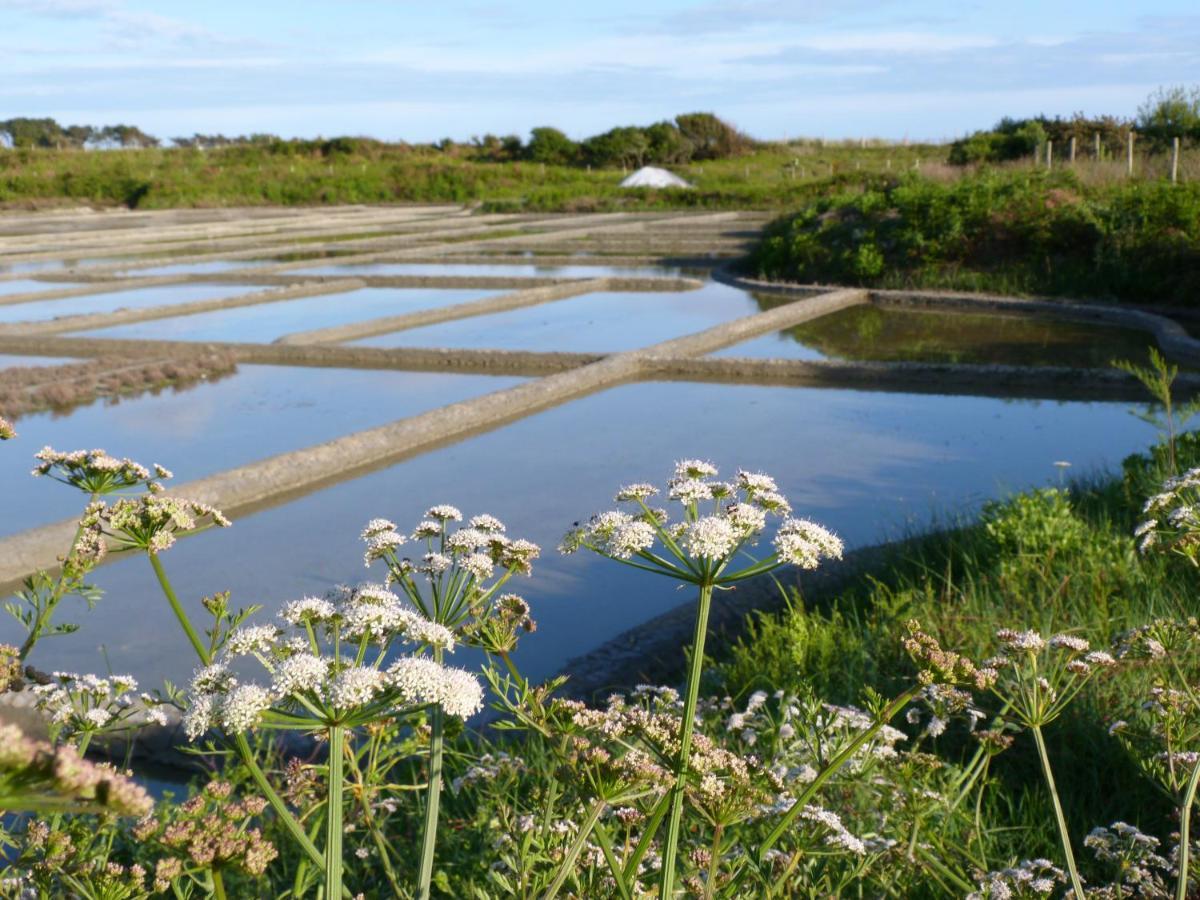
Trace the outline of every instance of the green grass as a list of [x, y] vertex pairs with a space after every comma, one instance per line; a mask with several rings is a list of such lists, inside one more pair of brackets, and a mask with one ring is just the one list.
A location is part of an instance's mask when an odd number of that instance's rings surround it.
[[918, 160], [944, 157], [943, 148], [827, 145], [772, 145], [738, 158], [694, 163], [678, 167], [678, 172], [695, 184], [695, 190], [619, 190], [623, 170], [547, 165], [531, 162], [483, 162], [452, 153], [400, 145], [349, 145], [347, 151], [277, 154], [261, 147], [233, 147], [204, 151], [188, 149], [148, 149], [109, 151], [24, 149], [0, 151], [0, 204], [85, 203], [149, 208], [356, 203], [433, 202], [481, 204], [492, 210], [599, 210], [633, 208], [787, 208], [825, 192], [829, 185], [852, 181], [867, 172], [910, 167]]
[[[744, 635], [718, 657], [710, 690], [742, 697], [757, 689], [795, 691], [810, 689], [832, 702], [857, 703], [866, 688], [894, 695], [915, 672], [901, 645], [905, 620], [916, 618], [946, 646], [980, 659], [992, 652], [996, 628], [1076, 633], [1105, 648], [1118, 633], [1160, 617], [1194, 616], [1200, 573], [1178, 557], [1138, 555], [1132, 535], [1144, 497], [1152, 492], [1166, 459], [1160, 450], [1154, 463], [1143, 455], [1129, 458], [1120, 477], [1077, 484], [1069, 489], [1028, 492], [987, 506], [980, 521], [901, 544], [874, 574], [831, 596], [806, 597], [793, 590], [783, 612], [751, 616]], [[1046, 734], [1066, 812], [1077, 843], [1093, 827], [1121, 819], [1164, 837], [1174, 829], [1171, 807], [1107, 729], [1116, 719], [1133, 718], [1153, 680], [1150, 673], [1126, 666], [1119, 674], [1095, 680]], [[1054, 827], [1032, 740], [1026, 732], [992, 764], [997, 787], [985, 796], [986, 843], [991, 861], [1035, 857], [1059, 858]], [[951, 733], [934, 743], [939, 758], [959, 764], [973, 748], [963, 735]], [[1181, 443], [1181, 466], [1200, 465], [1200, 437], [1192, 432]], [[1200, 660], [1192, 659], [1188, 673], [1193, 683], [1200, 672]]]

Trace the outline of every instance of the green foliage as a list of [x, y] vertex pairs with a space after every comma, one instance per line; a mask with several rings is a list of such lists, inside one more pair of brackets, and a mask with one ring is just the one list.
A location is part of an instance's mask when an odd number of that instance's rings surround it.
[[1161, 145], [1166, 145], [1175, 137], [1200, 140], [1200, 85], [1190, 87], [1180, 86], [1159, 89], [1139, 107], [1137, 121], [1140, 132]]
[[953, 164], [1005, 162], [1030, 157], [1047, 138], [1046, 130], [1042, 122], [1037, 120], [1016, 120], [1005, 117], [991, 131], [978, 131], [968, 137], [955, 141], [951, 146], [948, 159]]
[[562, 132], [552, 127], [533, 128], [527, 148], [527, 157], [533, 161], [553, 165], [565, 165], [575, 161], [579, 153], [579, 146]]
[[1107, 298], [1149, 303], [1195, 305], [1200, 294], [1200, 184], [1130, 183], [1088, 187], [1068, 172], [984, 171], [944, 184], [915, 176], [863, 178], [860, 188], [830, 192], [769, 226], [749, 264], [760, 275], [781, 280], [832, 282], [884, 287], [940, 287]]

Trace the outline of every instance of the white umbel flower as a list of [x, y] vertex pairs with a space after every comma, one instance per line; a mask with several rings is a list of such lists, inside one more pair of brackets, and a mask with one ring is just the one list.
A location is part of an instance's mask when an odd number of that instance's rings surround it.
[[843, 551], [843, 543], [836, 535], [819, 525], [806, 519], [787, 519], [781, 524], [773, 543], [777, 554], [780, 559], [804, 569], [815, 569], [823, 558], [841, 559]]
[[249, 683], [236, 686], [227, 694], [220, 706], [220, 720], [224, 729], [235, 734], [249, 730], [256, 726], [262, 715], [270, 706], [271, 698], [269, 691], [258, 684]]
[[226, 653], [232, 656], [238, 656], [269, 652], [276, 642], [279, 632], [274, 625], [260, 625], [258, 626], [242, 626], [235, 630], [230, 636], [225, 646]]
[[685, 547], [693, 557], [711, 559], [722, 559], [739, 543], [739, 536], [737, 531], [727, 518], [716, 516], [705, 516], [690, 524], [683, 538]]
[[279, 663], [274, 672], [273, 687], [278, 694], [283, 695], [294, 693], [313, 692], [319, 689], [328, 673], [329, 661], [325, 658], [309, 653], [299, 653]]
[[352, 667], [344, 670], [337, 675], [330, 688], [330, 700], [337, 709], [346, 709], [365, 705], [373, 700], [383, 686], [384, 680], [383, 672], [371, 667]]
[[388, 680], [406, 702], [413, 704], [439, 704], [447, 714], [465, 719], [482, 709], [483, 690], [476, 677], [465, 670], [443, 666], [426, 657], [407, 657], [399, 660], [388, 669]]

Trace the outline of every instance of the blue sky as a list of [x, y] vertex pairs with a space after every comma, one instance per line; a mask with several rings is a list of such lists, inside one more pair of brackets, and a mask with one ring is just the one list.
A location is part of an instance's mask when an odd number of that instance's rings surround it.
[[526, 132], [533, 126], [552, 123], [578, 138], [618, 124], [647, 123], [685, 111], [712, 110], [762, 139], [804, 136], [941, 139], [990, 125], [1002, 115], [1101, 113], [1128, 115], [1159, 85], [1200, 83], [1200, 7], [1195, 0], [1061, 2], [892, 2], [876, 0], [613, 0], [601, 3], [378, 0], [210, 0], [185, 4], [148, 0], [0, 0], [0, 117], [50, 115], [65, 123], [131, 123], [161, 137], [186, 134], [270, 132], [288, 136], [359, 134], [416, 141]]

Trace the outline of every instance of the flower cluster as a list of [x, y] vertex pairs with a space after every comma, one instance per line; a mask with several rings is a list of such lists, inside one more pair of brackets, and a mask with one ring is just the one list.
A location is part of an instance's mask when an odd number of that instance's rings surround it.
[[81, 675], [55, 671], [50, 682], [33, 686], [37, 708], [48, 715], [59, 739], [67, 739], [76, 735], [119, 730], [134, 727], [148, 721], [160, 725], [166, 725], [166, 716], [149, 695], [141, 695], [141, 706], [136, 701], [137, 681], [130, 676], [117, 675], [101, 678], [92, 674]]
[[30, 809], [74, 807], [81, 811], [102, 810], [120, 815], [139, 816], [146, 814], [152, 808], [152, 800], [143, 788], [123, 773], [106, 764], [94, 764], [80, 757], [77, 751], [69, 745], [56, 747], [29, 739], [14, 725], [0, 724], [0, 809], [15, 811]]
[[1013, 898], [1044, 898], [1053, 895], [1058, 887], [1068, 881], [1065, 873], [1046, 859], [1024, 860], [1017, 866], [998, 871], [990, 872], [980, 878], [978, 884], [979, 890], [968, 895], [967, 900], [1009, 900]]
[[[508, 653], [516, 646], [518, 634], [535, 630], [528, 603], [517, 594], [500, 592], [514, 574], [529, 575], [541, 549], [529, 540], [509, 538], [504, 523], [490, 514], [473, 515], [462, 527], [463, 515], [458, 508], [443, 504], [431, 507], [409, 535], [401, 534], [394, 522], [379, 517], [370, 521], [360, 535], [366, 546], [364, 561], [368, 565], [381, 560], [388, 570], [386, 587], [395, 587], [421, 616], [447, 630], [459, 641], [498, 653]], [[425, 552], [402, 558], [400, 552], [410, 541]]]
[[1139, 548], [1143, 553], [1159, 547], [1181, 554], [1195, 565], [1200, 565], [1200, 468], [1193, 468], [1181, 475], [1167, 479], [1163, 484], [1161, 492], [1151, 497], [1145, 504], [1143, 510], [1144, 520], [1136, 527], [1135, 534], [1139, 541]]
[[1047, 639], [1037, 632], [1000, 629], [996, 634], [1001, 653], [981, 663], [981, 671], [988, 673], [992, 691], [1000, 698], [1011, 702], [1014, 715], [1027, 727], [1044, 725], [1054, 720], [1095, 674], [1116, 664], [1114, 657], [1106, 651], [1091, 650], [1088, 641], [1071, 634], [1057, 634]]
[[106, 538], [110, 538], [119, 549], [136, 549], [156, 553], [164, 551], [173, 546], [178, 536], [213, 526], [229, 527], [231, 523], [219, 510], [202, 502], [151, 492], [136, 498], [122, 498], [111, 504], [98, 500], [88, 505], [80, 521], [80, 537], [73, 552], [80, 556], [98, 559], [105, 554]]
[[40, 462], [31, 473], [36, 476], [45, 476], [77, 488], [91, 495], [100, 495], [142, 487], [154, 493], [163, 490], [160, 481], [171, 478], [173, 473], [156, 464], [151, 470], [127, 458], [116, 458], [101, 449], [60, 452], [47, 445], [34, 456]]
[[[279, 615], [282, 625], [242, 625], [223, 637], [220, 657], [211, 665], [199, 668], [192, 679], [190, 705], [184, 720], [186, 733], [194, 740], [215, 725], [235, 734], [266, 724], [296, 721], [357, 723], [369, 721], [373, 715], [391, 715], [416, 707], [438, 703], [448, 714], [465, 719], [482, 708], [482, 690], [476, 678], [464, 670], [449, 668], [424, 657], [402, 657], [383, 669], [389, 648], [401, 642], [453, 651], [454, 633], [404, 604], [400, 597], [380, 585], [368, 584], [355, 589], [341, 588], [327, 598], [306, 598], [285, 604]], [[242, 680], [232, 671], [237, 659], [256, 658], [271, 679], [266, 685]]]
[[937, 639], [922, 630], [920, 623], [910, 619], [906, 624], [908, 634], [903, 642], [905, 649], [920, 669], [919, 680], [924, 684], [964, 685], [977, 690], [985, 690], [995, 682], [995, 672], [991, 669], [977, 667], [972, 660], [956, 652], [942, 648]]
[[459, 776], [454, 779], [451, 786], [456, 794], [481, 782], [494, 782], [499, 779], [512, 777], [526, 770], [526, 765], [523, 759], [501, 751], [483, 754]]
[[0, 440], [9, 440], [17, 437], [16, 432], [12, 425], [7, 420], [0, 416]]
[[[692, 459], [677, 462], [665, 495], [683, 506], [682, 519], [673, 523], [668, 509], [652, 508], [646, 502], [661, 491], [653, 485], [638, 482], [618, 490], [615, 501], [632, 505], [632, 511], [613, 510], [598, 514], [566, 535], [560, 548], [566, 554], [584, 548], [619, 561], [629, 562], [691, 582], [708, 575], [716, 581], [732, 581], [785, 564], [813, 570], [825, 558], [841, 558], [844, 544], [833, 534], [810, 520], [788, 517], [792, 509], [770, 475], [739, 470], [733, 482], [717, 481], [718, 470], [709, 462]], [[723, 569], [736, 554], [757, 542], [771, 515], [782, 518], [773, 540], [772, 558], [743, 572], [722, 576]], [[663, 557], [674, 557], [674, 564]], [[654, 552], [659, 543], [663, 550]]]
[[1113, 869], [1115, 876], [1111, 884], [1089, 890], [1088, 897], [1105, 900], [1127, 897], [1167, 897], [1171, 895], [1169, 886], [1177, 874], [1169, 860], [1158, 853], [1159, 839], [1142, 832], [1136, 827], [1123, 822], [1116, 822], [1106, 827], [1095, 827], [1084, 840], [1084, 846], [1091, 850], [1096, 859]]
[[279, 855], [273, 842], [264, 838], [258, 827], [251, 827], [252, 820], [263, 812], [267, 804], [260, 796], [232, 799], [232, 785], [223, 781], [208, 782], [201, 792], [171, 810], [171, 815], [164, 821], [149, 816], [142, 819], [134, 829], [134, 835], [140, 843], [154, 840], [174, 855], [159, 861], [155, 874], [156, 890], [168, 891], [171, 881], [182, 874], [185, 864], [202, 868], [233, 868], [253, 876], [263, 875], [269, 863]]
[[12, 689], [18, 689], [23, 682], [20, 649], [10, 644], [0, 644], [0, 695]]

